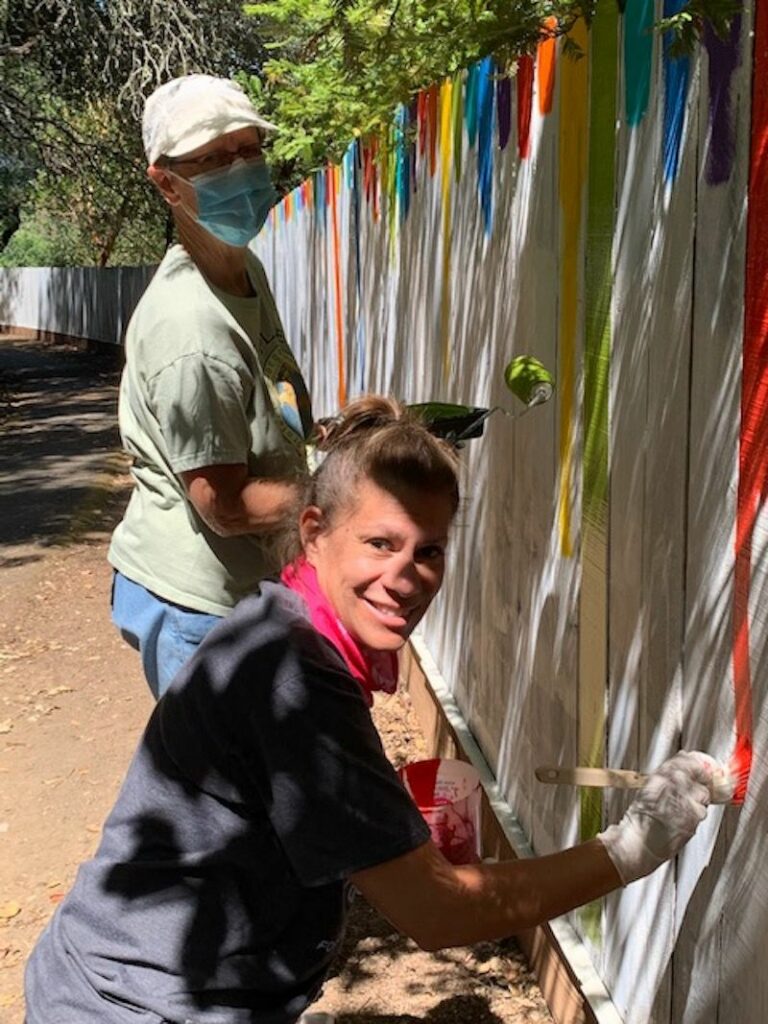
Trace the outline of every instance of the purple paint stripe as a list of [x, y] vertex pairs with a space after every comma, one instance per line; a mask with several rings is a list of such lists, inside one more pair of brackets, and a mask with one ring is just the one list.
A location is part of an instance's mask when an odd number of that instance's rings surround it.
[[734, 74], [741, 62], [741, 15], [734, 17], [727, 39], [719, 38], [709, 24], [705, 24], [704, 43], [708, 54], [709, 124], [708, 146], [705, 169], [706, 182], [710, 185], [719, 185], [729, 180], [734, 165], [736, 146], [736, 129], [732, 95], [732, 83]]
[[511, 79], [505, 75], [498, 79], [496, 93], [499, 145], [503, 151], [508, 143], [511, 129]]

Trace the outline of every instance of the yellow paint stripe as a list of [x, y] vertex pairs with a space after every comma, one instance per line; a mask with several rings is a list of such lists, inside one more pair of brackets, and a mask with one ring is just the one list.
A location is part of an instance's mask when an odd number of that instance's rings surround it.
[[441, 349], [443, 356], [443, 376], [447, 379], [450, 373], [451, 357], [451, 244], [452, 232], [451, 179], [453, 144], [453, 82], [447, 78], [442, 84], [440, 91], [440, 155], [441, 177], [442, 227], [442, 283], [440, 321]]

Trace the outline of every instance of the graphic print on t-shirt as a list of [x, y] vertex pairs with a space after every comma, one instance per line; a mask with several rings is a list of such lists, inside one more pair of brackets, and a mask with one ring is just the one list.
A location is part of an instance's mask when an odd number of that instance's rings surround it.
[[261, 332], [260, 339], [262, 350], [262, 364], [268, 390], [275, 409], [280, 415], [281, 426], [288, 429], [283, 431], [292, 443], [296, 443], [297, 438], [303, 442], [309, 437], [312, 425], [312, 415], [309, 395], [301, 373], [292, 355], [282, 331], [277, 330], [270, 337]]

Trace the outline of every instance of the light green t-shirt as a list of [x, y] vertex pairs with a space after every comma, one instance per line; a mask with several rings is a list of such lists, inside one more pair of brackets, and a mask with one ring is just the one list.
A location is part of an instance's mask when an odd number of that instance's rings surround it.
[[126, 362], [120, 388], [119, 419], [123, 445], [133, 458], [134, 489], [123, 520], [114, 531], [108, 557], [112, 565], [127, 577], [169, 601], [204, 612], [224, 615], [263, 578], [279, 568], [268, 541], [255, 535], [220, 537], [204, 524], [188, 500], [180, 476], [183, 471], [219, 464], [246, 463], [251, 477], [289, 478], [306, 473], [305, 439], [311, 425], [309, 400], [302, 376], [288, 346], [261, 263], [249, 253], [248, 272], [257, 295], [241, 299], [216, 290], [202, 276], [181, 246], [175, 245], [167, 253], [132, 316], [126, 335]]

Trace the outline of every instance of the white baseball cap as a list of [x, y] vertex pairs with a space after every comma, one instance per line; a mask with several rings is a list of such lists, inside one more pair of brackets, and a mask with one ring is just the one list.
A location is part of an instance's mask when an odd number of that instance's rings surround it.
[[204, 74], [190, 74], [172, 80], [158, 87], [146, 100], [143, 117], [142, 132], [144, 146], [149, 165], [154, 164], [161, 155], [175, 157], [191, 152], [224, 134], [245, 127], [254, 126], [267, 130], [277, 127], [258, 114], [244, 90], [234, 81]]

